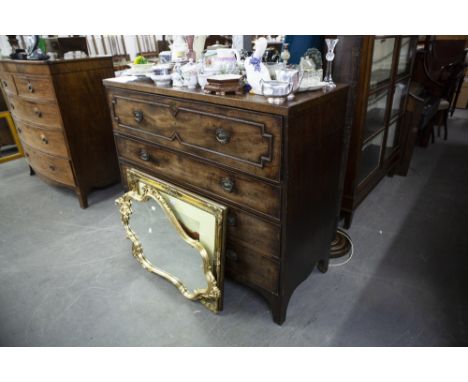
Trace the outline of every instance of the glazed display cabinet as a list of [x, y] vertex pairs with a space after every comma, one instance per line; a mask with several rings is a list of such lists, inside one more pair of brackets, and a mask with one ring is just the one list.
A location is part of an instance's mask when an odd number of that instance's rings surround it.
[[334, 77], [337, 81], [350, 83], [351, 87], [348, 103], [347, 117], [349, 138], [349, 151], [344, 184], [341, 213], [345, 220], [345, 229], [350, 227], [354, 211], [369, 193], [387, 173], [392, 176], [401, 157], [401, 150], [404, 126], [406, 101], [411, 74], [411, 69], [418, 36], [338, 36], [340, 41], [336, 49], [335, 71]]

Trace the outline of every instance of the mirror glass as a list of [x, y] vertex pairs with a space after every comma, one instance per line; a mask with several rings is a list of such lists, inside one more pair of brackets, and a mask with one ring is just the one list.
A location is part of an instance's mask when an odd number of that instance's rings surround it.
[[132, 254], [144, 269], [169, 281], [189, 300], [198, 301], [213, 312], [220, 312], [223, 306], [224, 264], [224, 251], [226, 207], [176, 186], [136, 170], [126, 168], [126, 181], [129, 191], [116, 200], [127, 237], [132, 243]]
[[[184, 240], [181, 235], [177, 232], [176, 228], [160, 205], [153, 199], [151, 198], [144, 202], [133, 201], [132, 207], [133, 213], [130, 220], [130, 227], [138, 237], [143, 249], [143, 254], [148, 261], [154, 266], [170, 274], [180, 280], [186, 288], [192, 291], [199, 289], [204, 289], [208, 287], [206, 278], [203, 269], [203, 261], [198, 250]], [[197, 240], [199, 237], [199, 232], [183, 227], [190, 238]], [[196, 229], [196, 222], [191, 226]], [[170, 201], [167, 205], [171, 206]]]

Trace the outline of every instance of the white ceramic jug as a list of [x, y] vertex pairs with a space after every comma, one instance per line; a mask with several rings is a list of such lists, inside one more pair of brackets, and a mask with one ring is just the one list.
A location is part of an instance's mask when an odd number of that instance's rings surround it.
[[240, 55], [238, 51], [234, 49], [230, 48], [221, 48], [216, 50], [216, 57], [214, 60], [214, 66], [222, 73], [235, 73], [238, 68], [238, 62], [240, 62]]

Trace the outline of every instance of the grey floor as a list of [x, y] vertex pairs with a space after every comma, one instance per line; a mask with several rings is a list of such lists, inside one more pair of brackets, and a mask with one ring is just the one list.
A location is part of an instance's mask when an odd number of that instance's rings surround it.
[[125, 238], [114, 199], [123, 192], [119, 186], [92, 193], [88, 210], [80, 210], [77, 200], [71, 192], [45, 184], [36, 177], [30, 177], [23, 159], [0, 165], [0, 345], [7, 346], [259, 346], [359, 346], [364, 345], [413, 346], [468, 345], [468, 111], [458, 111], [450, 121], [449, 141], [440, 140], [426, 149], [417, 148], [408, 178], [385, 178], [358, 209], [350, 233], [355, 245], [355, 255], [347, 265], [331, 268], [325, 276], [316, 271], [297, 289], [291, 300], [285, 324], [281, 328], [272, 322], [269, 310], [262, 298], [245, 287], [227, 281], [225, 289], [225, 311], [215, 316], [197, 304], [185, 300], [173, 286], [143, 270], [131, 256], [129, 243]]

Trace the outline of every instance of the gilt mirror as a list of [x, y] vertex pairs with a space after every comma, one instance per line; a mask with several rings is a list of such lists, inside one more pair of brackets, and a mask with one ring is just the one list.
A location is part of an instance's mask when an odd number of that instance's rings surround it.
[[163, 181], [149, 176], [135, 169], [127, 169], [127, 180], [129, 191], [115, 201], [120, 207], [121, 218], [128, 238], [132, 243], [132, 254], [146, 270], [162, 277], [171, 282], [188, 299], [200, 302], [213, 312], [222, 311], [223, 289], [223, 249], [226, 208], [216, 203]]

